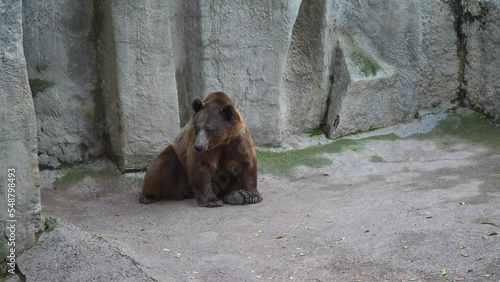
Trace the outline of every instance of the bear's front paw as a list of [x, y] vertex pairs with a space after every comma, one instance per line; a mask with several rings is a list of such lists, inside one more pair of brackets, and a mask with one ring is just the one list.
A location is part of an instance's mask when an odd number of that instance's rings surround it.
[[205, 203], [201, 205], [201, 206], [213, 208], [214, 207], [219, 207], [223, 206], [223, 201], [219, 199], [214, 199], [216, 200], [212, 200]]
[[147, 195], [143, 193], [141, 193], [139, 200], [140, 203], [145, 204], [150, 204], [159, 201], [159, 198], [157, 197]]

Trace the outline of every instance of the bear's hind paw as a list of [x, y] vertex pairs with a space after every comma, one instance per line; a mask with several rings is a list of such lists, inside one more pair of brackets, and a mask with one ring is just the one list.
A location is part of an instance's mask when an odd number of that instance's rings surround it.
[[251, 195], [247, 203], [248, 204], [253, 204], [257, 203], [262, 202], [263, 199], [262, 196], [259, 194], [255, 195]]
[[140, 203], [145, 204], [150, 204], [159, 201], [159, 198], [157, 197], [147, 195], [143, 193], [141, 193], [139, 200]]
[[228, 194], [224, 197], [224, 202], [234, 205], [243, 205], [251, 202], [251, 195], [248, 191], [241, 189], [243, 190], [234, 191]]
[[202, 206], [207, 207], [213, 208], [214, 207], [220, 207], [224, 205], [223, 201], [219, 199], [214, 199], [216, 200], [212, 200], [207, 202], [202, 205]]
[[255, 195], [252, 195], [249, 191], [242, 189], [240, 189], [242, 190], [234, 191], [230, 193], [224, 197], [224, 202], [229, 204], [236, 205], [252, 204], [261, 202], [263, 197], [259, 194]]

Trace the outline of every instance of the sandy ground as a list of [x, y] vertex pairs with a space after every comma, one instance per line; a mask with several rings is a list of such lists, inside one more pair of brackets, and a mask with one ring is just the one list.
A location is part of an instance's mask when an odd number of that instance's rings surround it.
[[[316, 169], [302, 168], [297, 169], [298, 180], [260, 172], [258, 186], [264, 198], [263, 203], [241, 206], [226, 206], [211, 209], [197, 207], [194, 200], [166, 201], [145, 206], [138, 202], [142, 181], [133, 175], [123, 177], [105, 177], [87, 176], [73, 184], [53, 183], [54, 172], [44, 172], [45, 178], [42, 184], [42, 200], [44, 216], [57, 218], [57, 227], [51, 232], [43, 234], [38, 245], [23, 254], [18, 261], [20, 269], [29, 281], [317, 281], [500, 281], [500, 235], [500, 189], [500, 147], [472, 143], [451, 136], [367, 141], [362, 148], [328, 155], [333, 164]], [[411, 125], [399, 127], [404, 131]]]

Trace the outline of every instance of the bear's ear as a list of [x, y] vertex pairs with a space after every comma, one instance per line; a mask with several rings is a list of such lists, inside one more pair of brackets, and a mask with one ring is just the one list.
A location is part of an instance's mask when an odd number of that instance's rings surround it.
[[226, 120], [230, 121], [234, 121], [236, 120], [235, 111], [234, 107], [231, 105], [224, 105], [221, 110], [221, 114]]
[[203, 106], [203, 102], [198, 98], [195, 98], [192, 102], [192, 107], [195, 112], [195, 113], [200, 111], [201, 110]]

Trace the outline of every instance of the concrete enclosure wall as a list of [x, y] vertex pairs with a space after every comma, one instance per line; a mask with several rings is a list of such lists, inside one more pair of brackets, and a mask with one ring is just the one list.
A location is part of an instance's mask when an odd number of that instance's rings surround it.
[[35, 107], [37, 131], [39, 140], [38, 147], [40, 166], [56, 167], [62, 164], [79, 162], [104, 155], [103, 131], [105, 130], [103, 105], [100, 90], [99, 74], [96, 65], [96, 33], [93, 23], [94, 9], [91, 1], [56, 0], [58, 1], [23, 1], [23, 43], [27, 64], [27, 70]]
[[443, 102], [471, 106], [499, 119], [498, 62], [495, 58], [500, 40], [497, 26], [499, 3], [494, 1], [383, 1], [305, 0], [260, 2], [219, 0], [201, 1], [168, 1], [152, 0], [139, 4], [134, 1], [86, 1], [53, 0], [49, 1], [23, 1], [24, 49], [36, 113], [39, 161], [42, 166], [55, 167], [105, 156], [112, 159], [124, 170], [143, 169], [175, 136], [191, 115], [190, 100], [214, 91], [224, 90], [234, 99], [244, 115], [258, 145], [278, 145], [289, 135], [320, 128], [332, 138], [358, 131], [382, 127], [413, 119], [418, 108], [436, 106]]
[[15, 250], [14, 255], [18, 255], [23, 250], [30, 247], [35, 243], [36, 235], [40, 231], [41, 223], [41, 214], [39, 180], [37, 153], [37, 135], [34, 106], [28, 82], [28, 76], [25, 58], [23, 52], [22, 6], [20, 0], [0, 1], [0, 103], [1, 107], [0, 116], [0, 231], [0, 272], [5, 269], [4, 259], [8, 256], [12, 257], [11, 249]]
[[148, 1], [144, 3], [132, 0], [128, 1], [99, 1], [98, 16], [95, 20], [100, 32], [97, 39], [99, 54], [98, 60], [101, 77], [102, 93], [106, 115], [106, 133], [109, 137], [110, 155], [123, 170], [144, 168], [175, 136], [180, 127], [179, 122], [179, 110], [175, 74], [174, 57], [168, 6], [163, 5], [164, 1]]
[[[319, 128], [334, 137], [413, 120], [418, 109], [452, 104], [471, 107], [500, 120], [500, 2], [492, 0], [410, 1], [388, 0], [278, 0], [272, 1], [216, 0], [175, 1], [61, 0], [35, 1], [8, 0], [0, 2], [0, 32], [1, 137], [1, 164], [15, 166], [20, 172], [18, 186], [25, 202], [20, 213], [26, 229], [21, 231], [21, 246], [32, 245], [39, 222], [38, 162], [43, 167], [58, 167], [107, 156], [116, 162], [122, 170], [144, 169], [173, 138], [191, 116], [190, 100], [214, 91], [225, 91], [232, 97], [243, 114], [258, 145], [280, 145], [288, 136]], [[6, 180], [1, 178], [2, 192], [0, 202], [6, 202]]]

